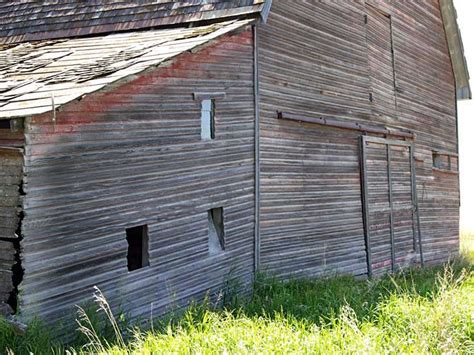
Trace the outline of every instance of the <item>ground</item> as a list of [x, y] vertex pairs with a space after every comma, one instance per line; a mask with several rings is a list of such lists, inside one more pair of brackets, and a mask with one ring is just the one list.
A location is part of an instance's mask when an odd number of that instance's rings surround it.
[[[262, 275], [257, 279], [253, 299], [237, 298], [231, 289], [218, 303], [226, 305], [225, 309], [210, 302], [192, 306], [184, 313], [170, 314], [166, 320], [155, 321], [152, 331], [139, 330], [127, 324], [125, 315], [114, 318], [110, 313], [107, 303], [98, 290], [96, 307], [100, 313], [88, 311], [78, 314], [79, 328], [76, 341], [68, 345], [60, 344], [52, 338], [48, 330], [39, 322], [33, 322], [25, 335], [18, 335], [4, 322], [0, 323], [0, 353], [9, 349], [19, 354], [63, 353], [66, 349], [73, 353], [110, 353], [114, 354], [141, 353], [285, 353], [303, 352], [320, 353], [397, 353], [474, 353], [474, 235], [466, 235], [462, 238], [463, 258], [443, 266], [424, 269], [414, 269], [378, 280], [357, 280], [351, 277], [338, 277], [320, 280], [295, 280], [285, 283]], [[104, 326], [98, 319], [98, 315], [106, 320]]]

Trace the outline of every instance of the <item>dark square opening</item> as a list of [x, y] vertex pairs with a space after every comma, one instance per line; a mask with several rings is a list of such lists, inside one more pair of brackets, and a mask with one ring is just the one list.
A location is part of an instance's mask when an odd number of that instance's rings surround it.
[[148, 250], [149, 246], [148, 233], [148, 225], [139, 226], [126, 229], [127, 240], [128, 244], [128, 254], [127, 252], [128, 270], [133, 271], [139, 269], [149, 266], [149, 254]]
[[0, 119], [0, 129], [10, 129], [11, 127], [11, 125], [10, 120], [4, 120]]

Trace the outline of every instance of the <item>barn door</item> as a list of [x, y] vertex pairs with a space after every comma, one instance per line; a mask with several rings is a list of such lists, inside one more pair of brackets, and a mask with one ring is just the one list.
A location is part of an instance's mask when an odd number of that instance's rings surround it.
[[369, 276], [395, 271], [401, 268], [408, 266], [417, 261], [419, 256], [421, 262], [423, 262], [422, 246], [417, 203], [415, 168], [413, 158], [413, 144], [405, 141], [399, 141], [363, 136], [361, 141], [364, 218], [368, 268]]

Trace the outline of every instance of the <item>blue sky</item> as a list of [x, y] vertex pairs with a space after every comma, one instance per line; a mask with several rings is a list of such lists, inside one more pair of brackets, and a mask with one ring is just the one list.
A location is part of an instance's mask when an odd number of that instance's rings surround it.
[[[474, 135], [474, 101], [460, 101], [458, 107], [460, 146], [461, 199], [461, 229], [474, 232]], [[471, 78], [474, 77], [474, 0], [454, 0], [455, 5], [458, 13], [458, 19], [462, 34], [465, 49], [465, 53], [471, 74]], [[471, 88], [473, 83], [471, 79]]]

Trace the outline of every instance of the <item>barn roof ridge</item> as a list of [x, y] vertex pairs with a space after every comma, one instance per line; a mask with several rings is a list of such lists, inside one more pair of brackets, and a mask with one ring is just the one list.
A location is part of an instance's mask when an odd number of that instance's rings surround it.
[[54, 0], [47, 0], [40, 2], [29, 0], [14, 2], [0, 3], [0, 45], [35, 41], [96, 35], [128, 31], [132, 31], [196, 23], [207, 21], [224, 21], [232, 19], [248, 17], [266, 19], [271, 6], [272, 0], [177, 0], [97, 0], [82, 2], [71, 0], [58, 1]]

